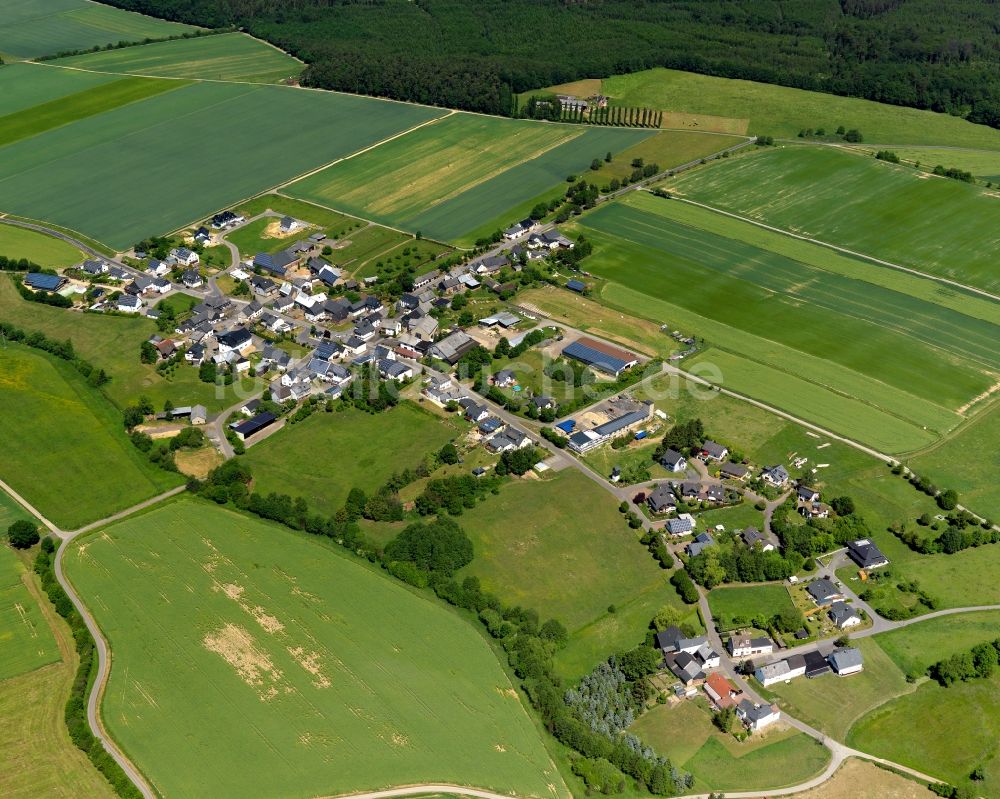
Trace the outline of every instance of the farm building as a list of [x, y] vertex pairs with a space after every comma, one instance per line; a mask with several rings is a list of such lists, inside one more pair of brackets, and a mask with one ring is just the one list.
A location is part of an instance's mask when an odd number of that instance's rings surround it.
[[571, 436], [569, 440], [569, 448], [580, 453], [584, 453], [609, 440], [616, 434], [644, 421], [649, 418], [651, 405], [647, 405], [642, 409], [629, 412], [589, 430], [580, 431]]
[[578, 280], [573, 279], [566, 282], [566, 288], [570, 290], [578, 293], [582, 293], [586, 290], [586, 286], [583, 282]]
[[232, 429], [239, 439], [243, 441], [255, 434], [260, 432], [269, 427], [277, 421], [277, 417], [272, 412], [263, 412], [250, 419], [235, 425]]
[[65, 279], [57, 275], [53, 275], [33, 272], [29, 272], [23, 279], [24, 286], [35, 291], [55, 292], [66, 282]]
[[617, 377], [624, 371], [638, 364], [638, 356], [626, 350], [603, 343], [588, 337], [582, 337], [563, 348], [562, 356], [581, 362], [588, 366]]

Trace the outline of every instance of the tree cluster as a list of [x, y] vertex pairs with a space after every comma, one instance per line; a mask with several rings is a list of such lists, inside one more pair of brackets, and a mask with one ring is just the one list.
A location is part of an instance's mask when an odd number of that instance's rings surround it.
[[967, 651], [958, 653], [929, 666], [928, 673], [930, 677], [946, 687], [956, 682], [963, 682], [978, 679], [988, 679], [995, 674], [1000, 663], [1000, 637], [990, 642], [978, 644]]

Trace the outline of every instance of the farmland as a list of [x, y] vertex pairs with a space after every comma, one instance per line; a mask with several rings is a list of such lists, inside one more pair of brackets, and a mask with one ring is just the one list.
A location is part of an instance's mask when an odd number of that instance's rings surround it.
[[0, 0], [0, 39], [4, 53], [23, 58], [32, 58], [72, 50], [87, 49], [121, 41], [138, 41], [148, 38], [166, 37], [196, 31], [195, 27], [162, 20], [84, 0], [34, 0], [28, 3], [17, 0]]
[[990, 191], [958, 181], [929, 176], [904, 165], [893, 165], [837, 148], [796, 146], [761, 150], [748, 156], [717, 163], [671, 180], [670, 184], [681, 196], [911, 268], [994, 292], [1000, 285], [994, 266], [993, 254], [1000, 243], [1000, 233], [992, 223], [1000, 210], [1000, 198]]
[[93, 87], [118, 80], [118, 76], [81, 72], [70, 72], [54, 69], [41, 69], [36, 65], [16, 63], [4, 65], [0, 72], [0, 115], [4, 116], [54, 100], [81, 92]]
[[609, 163], [604, 163], [594, 176], [606, 182], [612, 178], [622, 179], [630, 176], [633, 170], [632, 161], [640, 157], [647, 164], [658, 164], [663, 170], [676, 166], [704, 158], [741, 142], [744, 138], [737, 136], [711, 135], [695, 131], [662, 130], [623, 151]]
[[[938, 165], [962, 169], [983, 180], [995, 182], [1000, 181], [1000, 151], [968, 149], [948, 147], [914, 146], [895, 147], [891, 148], [902, 161], [915, 165], [919, 164], [922, 169], [929, 171]], [[859, 150], [873, 156], [877, 150], [865, 145], [859, 145], [853, 148]]]
[[0, 465], [2, 478], [56, 524], [70, 529], [128, 507], [180, 483], [179, 478], [151, 465], [125, 436], [118, 413], [67, 364], [18, 344], [0, 350], [0, 411], [5, 421], [5, 456]]
[[40, 233], [10, 225], [0, 224], [0, 254], [10, 258], [25, 258], [43, 267], [54, 268], [65, 267], [83, 260], [83, 253], [62, 240]]
[[[725, 131], [792, 138], [801, 130], [824, 127], [831, 132], [840, 125], [861, 130], [866, 141], [885, 144], [937, 144], [987, 150], [1000, 150], [1000, 131], [946, 114], [749, 81], [722, 78], [666, 69], [653, 69], [631, 74], [615, 76], [603, 81], [601, 91], [617, 103], [625, 105], [645, 105], [688, 114], [709, 115], [749, 122], [746, 128], [722, 127]], [[711, 129], [712, 120], [702, 120], [699, 128]]]
[[223, 34], [155, 43], [59, 59], [55, 64], [100, 72], [137, 74], [158, 77], [247, 82], [274, 83], [299, 75], [303, 64], [280, 50], [243, 33]]
[[15, 553], [4, 543], [0, 548], [0, 686], [2, 681], [59, 660], [60, 654], [50, 629], [37, 603], [23, 581], [31, 577], [24, 574], [24, 568]]
[[607, 151], [618, 152], [650, 136], [650, 132], [544, 124], [453, 113], [448, 117], [369, 152], [343, 161], [285, 188], [287, 193], [443, 241], [461, 239], [485, 224], [495, 222], [492, 229], [505, 225], [505, 214], [559, 185], [567, 175], [585, 169], [594, 158], [602, 158]]
[[352, 487], [362, 487], [370, 491], [382, 485], [393, 473], [408, 468], [415, 469], [423, 458], [440, 448], [458, 432], [430, 414], [410, 404], [404, 403], [389, 411], [375, 416], [351, 409], [331, 414], [321, 412], [300, 423], [292, 425], [249, 449], [244, 459], [254, 473], [257, 491], [285, 493], [305, 498], [313, 510], [331, 515], [340, 510]]
[[116, 525], [74, 547], [67, 555], [67, 573], [90, 605], [116, 653], [102, 713], [111, 732], [163, 795], [211, 795], [220, 799], [250, 795], [305, 797], [429, 781], [471, 784], [525, 796], [564, 797], [568, 794], [530, 718], [483, 637], [452, 611], [319, 542], [222, 509], [181, 500]]
[[[444, 113], [436, 110], [353, 96], [301, 91], [289, 87], [206, 82], [196, 83], [31, 136], [0, 149], [0, 191], [5, 198], [3, 210], [28, 217], [43, 218], [122, 248], [147, 235], [181, 227], [216, 210]], [[103, 177], [105, 190], [100, 203], [89, 202], [96, 165], [112, 162], [117, 165], [114, 175]], [[201, 157], [205, 140], [226, 141], [210, 160]], [[26, 80], [55, 68], [35, 66]], [[247, 118], [258, 119], [256, 124], [246, 125]]]

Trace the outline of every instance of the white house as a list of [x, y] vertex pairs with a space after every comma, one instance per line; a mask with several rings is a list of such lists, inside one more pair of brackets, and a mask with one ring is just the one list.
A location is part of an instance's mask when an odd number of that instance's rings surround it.
[[735, 658], [747, 658], [765, 654], [771, 654], [775, 646], [769, 637], [753, 637], [745, 633], [739, 633], [731, 637], [727, 645], [731, 656]]
[[806, 663], [804, 657], [800, 655], [792, 655], [784, 660], [762, 666], [755, 671], [755, 676], [760, 683], [766, 687], [775, 683], [787, 681], [804, 675], [806, 670]]
[[760, 730], [780, 719], [780, 712], [777, 705], [756, 705], [747, 699], [743, 699], [737, 706], [736, 712], [741, 721], [752, 731]]
[[843, 630], [858, 626], [862, 623], [862, 619], [855, 609], [842, 600], [838, 600], [833, 602], [828, 613], [832, 621], [839, 629]]
[[170, 255], [177, 263], [186, 266], [192, 266], [200, 263], [200, 258], [197, 253], [187, 248], [182, 247], [170, 251]]
[[139, 313], [142, 307], [142, 302], [139, 297], [126, 294], [122, 294], [117, 301], [117, 310], [123, 313]]
[[842, 648], [835, 651], [827, 658], [834, 672], [840, 676], [845, 676], [863, 671], [863, 657], [861, 651], [855, 648]]
[[245, 354], [252, 346], [252, 336], [250, 332], [244, 328], [236, 328], [232, 330], [218, 335], [217, 339], [219, 347], [219, 353], [224, 356], [231, 352], [235, 352], [241, 354]]

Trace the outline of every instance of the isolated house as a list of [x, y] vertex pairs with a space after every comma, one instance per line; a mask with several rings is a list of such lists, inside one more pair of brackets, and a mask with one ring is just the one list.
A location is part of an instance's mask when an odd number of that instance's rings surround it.
[[876, 568], [888, 565], [889, 561], [883, 553], [879, 550], [877, 546], [867, 539], [862, 539], [855, 541], [849, 542], [847, 548], [848, 554], [861, 568], [868, 569]]
[[736, 714], [750, 731], [757, 731], [779, 720], [780, 712], [777, 705], [756, 705], [745, 698], [737, 706]]

